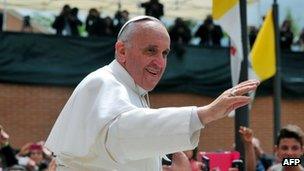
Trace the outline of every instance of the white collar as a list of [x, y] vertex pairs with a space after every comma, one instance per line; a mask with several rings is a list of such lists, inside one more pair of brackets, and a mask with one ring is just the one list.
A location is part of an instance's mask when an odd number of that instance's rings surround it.
[[116, 77], [128, 86], [135, 92], [141, 96], [145, 96], [148, 92], [148, 91], [136, 84], [134, 80], [131, 76], [119, 62], [115, 59], [108, 65], [111, 71], [114, 75]]

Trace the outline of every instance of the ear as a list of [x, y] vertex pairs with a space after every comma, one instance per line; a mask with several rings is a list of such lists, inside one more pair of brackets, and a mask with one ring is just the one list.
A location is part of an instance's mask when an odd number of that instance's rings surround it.
[[115, 52], [117, 57], [117, 61], [122, 64], [124, 64], [126, 60], [125, 47], [124, 43], [121, 41], [117, 41], [115, 45]]

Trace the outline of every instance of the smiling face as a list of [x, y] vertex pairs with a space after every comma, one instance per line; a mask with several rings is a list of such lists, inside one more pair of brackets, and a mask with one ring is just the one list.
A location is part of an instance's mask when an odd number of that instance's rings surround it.
[[279, 144], [275, 148], [277, 155], [277, 156], [280, 161], [284, 159], [285, 158], [300, 158], [304, 151], [304, 150], [299, 141], [298, 141], [294, 138], [284, 138], [280, 140]]
[[153, 89], [157, 84], [161, 78], [164, 72], [170, 47], [170, 40], [169, 35], [165, 27], [161, 23], [154, 21], [149, 20], [139, 21], [140, 22], [133, 23], [129, 27], [128, 35], [126, 40], [118, 40], [115, 46], [116, 50], [116, 54], [118, 62], [124, 67], [134, 80], [136, 84], [149, 91]]

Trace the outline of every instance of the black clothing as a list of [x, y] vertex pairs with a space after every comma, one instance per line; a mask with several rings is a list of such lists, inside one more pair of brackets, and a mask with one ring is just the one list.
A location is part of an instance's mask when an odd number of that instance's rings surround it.
[[149, 16], [152, 16], [158, 19], [160, 19], [160, 17], [164, 15], [164, 13], [163, 8], [164, 8], [163, 4], [162, 4], [158, 2], [154, 2], [150, 1], [148, 2], [143, 3], [142, 2], [141, 7], [145, 8], [145, 14]]
[[219, 46], [222, 44], [220, 43], [222, 36], [223, 38], [223, 33], [221, 27], [218, 25], [213, 25], [211, 29], [209, 28], [210, 26], [204, 24], [202, 25], [201, 25], [195, 34], [196, 37], [200, 37], [201, 41], [200, 42], [201, 45], [206, 46]]
[[15, 155], [15, 150], [9, 145], [6, 146], [1, 148], [0, 151], [0, 156], [2, 163], [2, 167], [7, 168], [5, 167], [10, 167], [14, 165], [18, 164], [18, 162], [15, 156], [16, 154]]

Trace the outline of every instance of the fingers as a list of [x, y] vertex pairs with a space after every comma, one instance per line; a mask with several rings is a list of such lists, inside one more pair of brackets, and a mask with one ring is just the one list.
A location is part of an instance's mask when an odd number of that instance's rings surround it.
[[231, 110], [234, 110], [241, 107], [246, 105], [250, 103], [251, 102], [245, 101], [247, 102], [240, 102], [233, 105], [233, 109]]
[[245, 143], [252, 143], [253, 139], [253, 133], [252, 129], [245, 127], [241, 126], [239, 129], [239, 133], [241, 134], [242, 139], [244, 142]]
[[240, 126], [239, 131], [239, 133], [244, 134], [247, 128], [243, 126]]
[[229, 104], [229, 106], [228, 110], [226, 114], [227, 114], [234, 110], [238, 108], [246, 105], [250, 103], [251, 100], [250, 97], [246, 96], [235, 96], [231, 97], [228, 97], [227, 100], [227, 104]]
[[246, 96], [235, 96], [227, 98], [228, 103], [235, 105], [239, 103], [247, 103], [247, 105], [250, 101], [251, 100], [250, 97]]
[[250, 91], [255, 91], [257, 87], [260, 83], [260, 81], [256, 80], [249, 80], [245, 81], [235, 86], [230, 89], [227, 90], [224, 94], [228, 95], [230, 97], [239, 96], [252, 92]]
[[252, 129], [245, 127], [241, 126], [239, 130], [239, 133], [244, 136], [248, 136], [252, 137], [253, 136], [253, 132]]
[[236, 89], [237, 87], [237, 89], [249, 86], [257, 86], [261, 83], [260, 82], [259, 80], [248, 80], [243, 82], [242, 82], [235, 86]]
[[240, 83], [237, 85], [235, 86], [240, 87], [242, 87], [248, 85], [253, 85], [254, 84], [258, 86], [260, 83], [260, 81], [255, 79], [251, 79]]
[[255, 91], [257, 87], [256, 85], [251, 85], [253, 86], [248, 86], [239, 88], [235, 90], [235, 94], [238, 95], [243, 95], [248, 93], [252, 91]]

